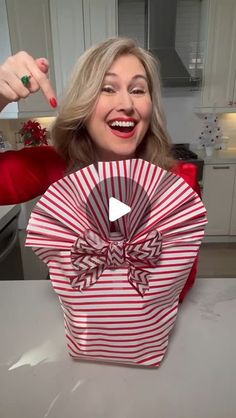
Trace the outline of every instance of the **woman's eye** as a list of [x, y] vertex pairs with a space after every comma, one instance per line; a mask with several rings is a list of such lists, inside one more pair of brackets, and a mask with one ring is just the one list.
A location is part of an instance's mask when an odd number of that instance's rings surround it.
[[133, 88], [131, 91], [132, 94], [139, 95], [145, 94], [145, 90], [141, 88]]
[[115, 89], [111, 86], [103, 86], [102, 88], [102, 92], [110, 93], [114, 93], [115, 91]]

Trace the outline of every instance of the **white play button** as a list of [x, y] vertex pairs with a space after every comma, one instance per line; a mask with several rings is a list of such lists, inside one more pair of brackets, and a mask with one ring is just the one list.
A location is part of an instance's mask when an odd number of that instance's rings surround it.
[[114, 221], [120, 218], [125, 215], [131, 211], [131, 207], [130, 207], [117, 199], [113, 197], [110, 197], [109, 200], [109, 221], [113, 222]]

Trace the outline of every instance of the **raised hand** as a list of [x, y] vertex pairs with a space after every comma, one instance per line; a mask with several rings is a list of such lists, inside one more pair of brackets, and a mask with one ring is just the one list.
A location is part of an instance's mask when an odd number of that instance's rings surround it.
[[42, 58], [35, 59], [26, 52], [22, 51], [10, 57], [0, 66], [0, 112], [8, 103], [20, 100], [21, 98], [25, 98], [41, 89], [45, 97], [52, 107], [56, 107], [57, 103], [56, 96], [47, 75], [49, 67], [48, 59]]

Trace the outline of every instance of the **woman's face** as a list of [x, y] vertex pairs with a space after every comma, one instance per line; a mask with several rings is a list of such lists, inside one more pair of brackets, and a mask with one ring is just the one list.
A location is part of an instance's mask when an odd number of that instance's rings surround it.
[[130, 158], [134, 157], [136, 149], [143, 139], [146, 133], [150, 123], [152, 111], [152, 104], [150, 94], [148, 88], [147, 78], [145, 70], [138, 58], [133, 55], [129, 54], [120, 57], [116, 59], [108, 71], [104, 79], [101, 91], [95, 108], [86, 125], [88, 131], [91, 138], [95, 145], [97, 154], [99, 160], [116, 160]]

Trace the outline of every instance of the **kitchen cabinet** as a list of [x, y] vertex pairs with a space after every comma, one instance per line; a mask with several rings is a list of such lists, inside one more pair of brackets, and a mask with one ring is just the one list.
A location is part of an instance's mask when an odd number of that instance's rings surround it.
[[[21, 50], [25, 50], [34, 57], [45, 57], [49, 60], [50, 66], [49, 77], [60, 99], [65, 88], [78, 57], [91, 45], [104, 39], [117, 35], [117, 0], [20, 0], [0, 0], [0, 44], [1, 48], [0, 55], [0, 62], [4, 62], [7, 57]], [[49, 106], [42, 93], [39, 92], [16, 104], [9, 104], [1, 114], [0, 118], [14, 117], [49, 116], [54, 114], [54, 110]]]
[[[16, 0], [5, 0], [8, 19], [9, 30], [11, 49], [12, 55], [22, 50], [26, 51], [35, 58], [41, 57], [45, 57], [50, 61], [49, 77], [53, 85], [55, 86], [55, 81], [53, 61], [53, 57], [50, 22], [49, 0], [24, 0], [20, 1]], [[53, 114], [53, 111], [43, 95], [40, 91], [33, 95], [30, 95], [27, 99], [19, 101], [18, 105], [19, 117], [21, 113], [24, 116], [39, 115], [44, 116]]]
[[215, 164], [206, 164], [204, 168], [203, 189], [203, 201], [206, 207], [208, 214], [208, 224], [206, 228], [206, 235], [236, 235], [236, 164], [219, 163]]
[[[11, 55], [11, 46], [10, 42], [9, 29], [7, 16], [7, 12], [5, 0], [0, 0], [0, 63], [3, 63], [7, 58], [7, 57]], [[4, 109], [0, 114], [0, 117], [3, 118], [11, 116], [17, 115], [18, 107], [17, 103], [12, 103], [7, 106]]]
[[236, 112], [236, 50], [235, 46], [236, 32], [236, 0], [205, 0], [205, 5], [203, 9], [207, 12], [206, 27], [206, 38], [205, 42], [206, 46], [204, 56], [204, 64], [203, 85], [201, 101], [201, 107], [207, 111], [212, 111], [212, 108], [219, 112]]
[[88, 48], [92, 45], [109, 37], [117, 35], [117, 0], [50, 0], [50, 7], [52, 35], [57, 92], [59, 99], [68, 82], [70, 75], [79, 56]]
[[57, 92], [59, 100], [67, 84], [75, 64], [80, 55], [88, 48], [95, 43], [117, 34], [117, 10], [116, 0], [109, 1], [107, 0], [67, 0], [50, 0], [50, 6], [51, 22], [55, 69]]
[[23, 269], [21, 253], [18, 230], [18, 219], [20, 211], [20, 205], [10, 205], [8, 206], [0, 206], [0, 280], [23, 280]]
[[87, 49], [92, 45], [105, 39], [110, 37], [117, 36], [118, 29], [117, 16], [118, 15], [117, 8], [117, 0], [83, 0], [84, 14], [85, 41], [85, 48]]
[[50, 5], [51, 25], [54, 59], [57, 95], [60, 101], [63, 92], [67, 84], [71, 73], [78, 58], [85, 50], [84, 28], [83, 5], [83, 0], [50, 0]]
[[234, 187], [233, 198], [231, 214], [230, 232], [230, 235], [235, 235], [236, 237], [236, 177], [235, 175]]

